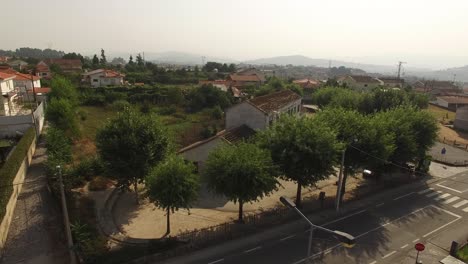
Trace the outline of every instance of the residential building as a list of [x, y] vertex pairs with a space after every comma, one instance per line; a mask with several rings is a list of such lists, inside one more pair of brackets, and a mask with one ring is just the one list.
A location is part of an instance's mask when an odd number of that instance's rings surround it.
[[124, 77], [126, 76], [116, 71], [104, 69], [98, 69], [83, 74], [82, 77], [83, 76], [82, 82], [90, 84], [92, 88], [114, 85], [123, 85], [124, 83]]
[[195, 143], [181, 149], [178, 153], [188, 160], [196, 164], [199, 170], [203, 168], [204, 163], [212, 150], [224, 144], [233, 144], [241, 140], [247, 139], [256, 133], [254, 131], [266, 129], [271, 124], [282, 114], [299, 114], [301, 110], [301, 97], [297, 94], [289, 90], [286, 90], [258, 97], [243, 102], [233, 106], [226, 110], [226, 119], [225, 130], [221, 131], [213, 137]]
[[383, 82], [383, 86], [390, 88], [404, 88], [404, 79], [399, 78], [395, 77], [380, 77], [377, 79]]
[[235, 105], [226, 110], [226, 129], [230, 129], [244, 124], [255, 130], [262, 130], [266, 128], [279, 117], [282, 113], [297, 114], [301, 111], [301, 105], [302, 97], [290, 90], [284, 90], [263, 96], [259, 96]]
[[370, 90], [383, 85], [383, 82], [376, 78], [370, 76], [360, 75], [347, 75], [342, 77], [341, 77], [337, 80], [340, 85], [345, 85], [348, 87], [359, 90]]
[[80, 73], [82, 70], [82, 64], [81, 60], [77, 59], [47, 59], [40, 61], [36, 66], [36, 75], [40, 77], [47, 78], [51, 78], [51, 71], [50, 67], [55, 64], [62, 72], [67, 73]]
[[0, 63], [4, 63], [8, 62], [8, 60], [12, 57], [4, 56], [0, 56]]
[[214, 81], [206, 80], [201, 80], [200, 82], [199, 80], [199, 85], [210, 84], [219, 89], [225, 92], [227, 92], [229, 88], [229, 84], [228, 81], [224, 80], [212, 80]]
[[22, 70], [26, 68], [28, 64], [27, 62], [20, 60], [15, 60], [11, 61], [8, 61], [7, 64], [13, 68], [20, 70]]
[[0, 72], [15, 75], [14, 80], [13, 78], [14, 87], [21, 91], [29, 90], [33, 90], [32, 89], [34, 85], [34, 88], [40, 88], [41, 86], [40, 79], [39, 77], [34, 75], [21, 73], [14, 70], [8, 67], [0, 66]]
[[437, 100], [433, 102], [432, 103], [452, 111], [457, 111], [457, 109], [461, 107], [468, 106], [468, 97], [456, 96], [439, 96], [435, 99]]
[[468, 131], [468, 108], [467, 106], [463, 106], [456, 109], [456, 114], [454, 122], [454, 128], [459, 130]]
[[312, 95], [314, 91], [318, 89], [320, 87], [321, 83], [319, 80], [307, 78], [305, 79], [294, 80], [293, 83], [298, 85], [302, 88], [304, 93], [303, 98], [304, 101], [309, 101], [312, 99]]
[[2, 97], [1, 95], [0, 110], [0, 115], [3, 116], [10, 112], [10, 108], [11, 98], [16, 96], [16, 94], [14, 91], [14, 85], [13, 80], [16, 76], [14, 74], [4, 73], [5, 72], [0, 72], [0, 90]]
[[252, 86], [258, 87], [263, 84], [264, 84], [266, 80], [264, 74], [253, 68], [251, 68], [247, 69], [241, 70], [235, 73], [231, 74], [227, 77], [227, 81], [231, 87], [235, 87], [239, 89], [245, 88], [247, 86], [254, 85]]
[[456, 86], [453, 82], [447, 81], [438, 81], [432, 80], [430, 81], [418, 81], [414, 83], [413, 84], [413, 90], [420, 93], [425, 93], [434, 96], [444, 96], [457, 95], [463, 92], [462, 91], [457, 85]]

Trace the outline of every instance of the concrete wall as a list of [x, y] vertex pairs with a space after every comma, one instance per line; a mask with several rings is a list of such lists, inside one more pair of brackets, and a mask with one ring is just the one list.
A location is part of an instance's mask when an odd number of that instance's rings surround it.
[[247, 102], [243, 102], [230, 108], [226, 110], [226, 129], [234, 128], [240, 126], [244, 124], [255, 130], [261, 130], [266, 128], [268, 124], [268, 117], [264, 113]]
[[459, 130], [468, 131], [468, 108], [466, 107], [461, 108], [457, 109], [455, 118], [454, 123], [454, 127]]
[[442, 107], [447, 108], [449, 107], [448, 102], [438, 97], [437, 97], [436, 101], [434, 102], [438, 105]]
[[22, 184], [18, 184], [24, 182], [25, 177], [28, 169], [31, 163], [32, 158], [36, 148], [36, 139], [34, 139], [28, 151], [27, 155], [24, 159], [13, 181], [14, 186], [13, 187], [13, 191], [8, 203], [6, 209], [5, 215], [0, 225], [0, 253], [2, 253], [8, 234], [9, 229], [12, 219], [17, 200], [22, 188]]
[[8, 79], [10, 80], [6, 80], [0, 81], [0, 85], [1, 93], [4, 94], [5, 94], [14, 90], [14, 86], [13, 79]]
[[183, 158], [187, 160], [198, 163], [198, 169], [200, 170], [204, 167], [204, 163], [207, 159], [209, 154], [212, 151], [216, 148], [222, 146], [223, 144], [227, 144], [220, 138], [216, 138], [212, 140], [201, 145], [195, 147], [180, 154]]
[[[34, 121], [31, 114], [27, 115], [9, 116], [0, 116], [0, 138], [11, 137], [16, 136], [17, 131], [24, 133], [30, 126], [34, 125]], [[37, 131], [38, 135], [42, 130], [43, 126], [45, 117], [44, 106], [44, 101], [38, 107], [34, 113], [34, 115], [37, 121]]]
[[[26, 87], [27, 90], [32, 90], [32, 84], [31, 80], [14, 80], [14, 87], [16, 87], [20, 88], [20, 91], [24, 92]], [[41, 87], [41, 85], [40, 80], [35, 80], [34, 83], [34, 87], [36, 88]]]

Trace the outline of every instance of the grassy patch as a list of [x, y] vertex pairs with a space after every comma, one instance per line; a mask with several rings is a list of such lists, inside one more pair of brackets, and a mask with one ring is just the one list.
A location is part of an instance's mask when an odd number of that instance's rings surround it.
[[457, 254], [458, 258], [464, 261], [468, 261], [468, 244], [458, 250]]
[[444, 121], [446, 123], [455, 119], [455, 113], [446, 109], [433, 105], [429, 105], [426, 111], [427, 111], [432, 114], [435, 118], [440, 121]]

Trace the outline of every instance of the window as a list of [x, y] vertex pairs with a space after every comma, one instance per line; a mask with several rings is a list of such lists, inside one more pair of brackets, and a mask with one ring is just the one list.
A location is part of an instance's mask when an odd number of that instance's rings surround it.
[[44, 72], [40, 74], [43, 76], [47, 76], [47, 74], [48, 73]]

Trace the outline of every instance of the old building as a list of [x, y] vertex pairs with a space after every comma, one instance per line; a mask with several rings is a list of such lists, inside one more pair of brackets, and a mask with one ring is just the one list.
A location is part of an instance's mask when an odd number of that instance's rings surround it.
[[457, 85], [452, 82], [448, 81], [441, 81], [432, 80], [428, 81], [418, 81], [414, 83], [413, 84], [413, 89], [415, 92], [424, 93], [428, 94], [432, 96], [444, 96], [457, 95], [461, 93], [462, 93], [462, 91]]
[[465, 97], [459, 96], [438, 96], [435, 102], [433, 102], [434, 104], [452, 111], [457, 111], [457, 109], [461, 107], [468, 106], [468, 97], [464, 96]]
[[250, 137], [255, 134], [255, 131], [265, 129], [271, 124], [282, 114], [299, 114], [301, 109], [301, 97], [297, 94], [289, 90], [285, 90], [267, 95], [257, 97], [243, 102], [233, 106], [226, 110], [226, 119], [225, 130], [221, 131], [213, 137], [194, 143], [181, 149], [178, 153], [188, 160], [197, 165], [202, 170], [203, 164], [212, 150], [224, 144], [231, 144]]
[[395, 77], [379, 77], [378, 80], [382, 81], [382, 85], [388, 88], [403, 88], [405, 83], [403, 79]]
[[66, 73], [81, 73], [82, 69], [82, 64], [81, 60], [77, 59], [47, 59], [40, 61], [36, 66], [36, 75], [40, 77], [47, 78], [51, 78], [51, 67], [55, 66], [63, 72]]
[[124, 83], [124, 79], [125, 75], [119, 72], [111, 70], [103, 69], [98, 69], [83, 74], [82, 77], [83, 76], [82, 82], [89, 84], [90, 86], [94, 88], [99, 87], [119, 85], [123, 85]]
[[348, 87], [359, 90], [368, 91], [366, 90], [371, 90], [384, 84], [382, 81], [376, 78], [370, 76], [360, 75], [347, 75], [342, 77], [341, 77], [337, 80], [340, 85], [345, 85]]
[[257, 70], [253, 68], [248, 68], [250, 69], [245, 69], [229, 75], [226, 80], [229, 84], [230, 87], [236, 87], [237, 89], [241, 89], [247, 86], [252, 86], [259, 87], [259, 86], [264, 84], [266, 80], [264, 74]]

